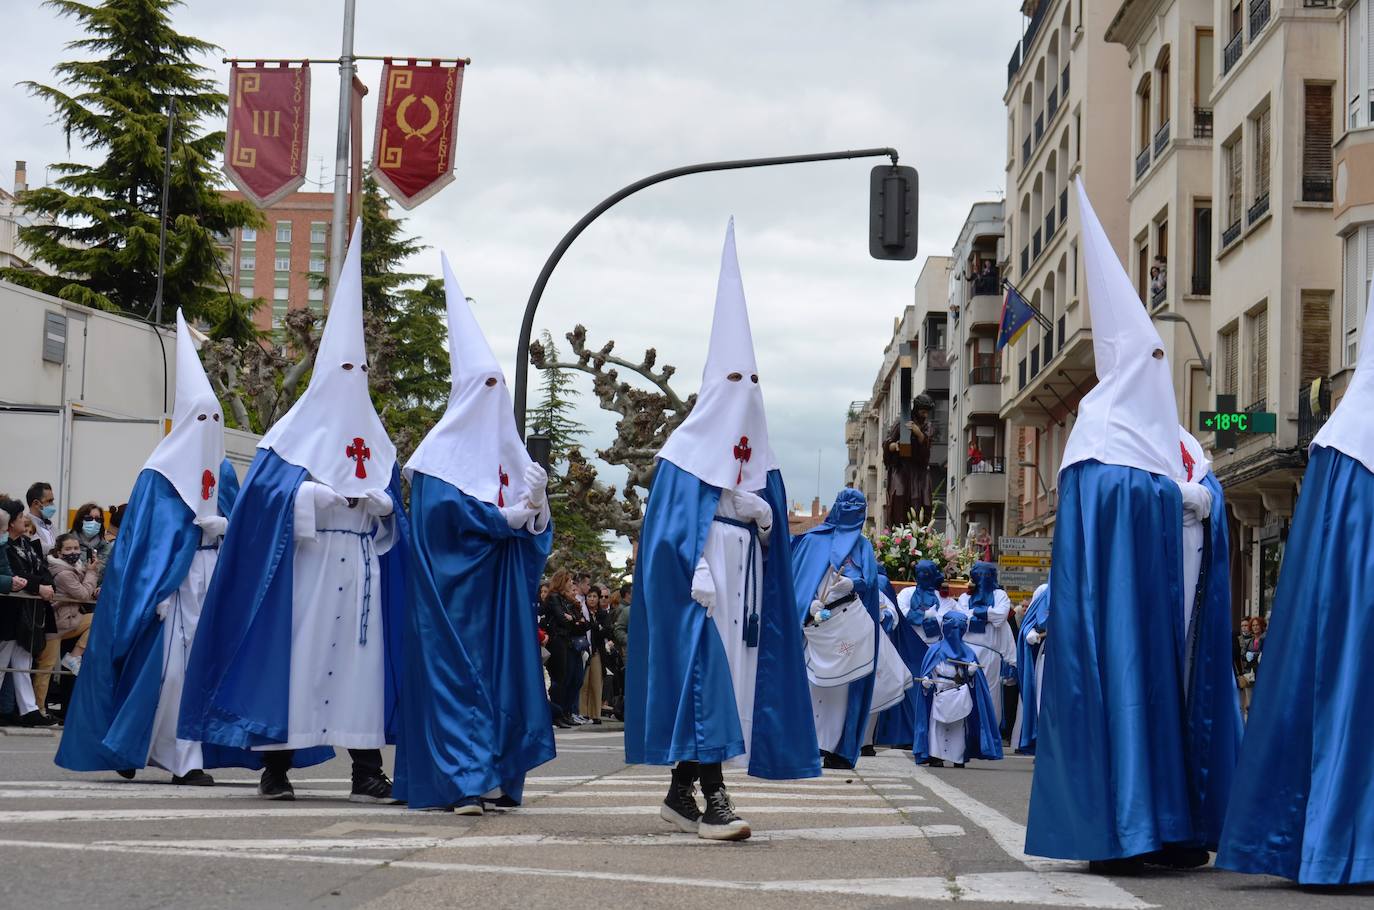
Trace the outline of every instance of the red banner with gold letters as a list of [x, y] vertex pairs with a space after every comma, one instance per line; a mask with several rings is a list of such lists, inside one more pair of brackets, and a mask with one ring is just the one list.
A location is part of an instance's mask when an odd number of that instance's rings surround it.
[[378, 109], [373, 160], [373, 174], [381, 185], [407, 210], [427, 199], [453, 180], [454, 154], [464, 65], [445, 66], [434, 63], [418, 65], [414, 59], [400, 64], [389, 59], [384, 63]]
[[229, 117], [226, 138], [224, 169], [231, 180], [256, 206], [266, 207], [299, 187], [304, 182], [308, 148], [308, 117], [310, 94], [310, 72], [308, 66], [267, 65], [245, 66], [233, 64], [230, 71], [229, 94]]

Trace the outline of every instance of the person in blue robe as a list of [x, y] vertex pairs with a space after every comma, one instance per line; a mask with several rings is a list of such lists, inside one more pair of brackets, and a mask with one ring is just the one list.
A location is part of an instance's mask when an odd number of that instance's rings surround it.
[[1044, 584], [1036, 590], [1022, 619], [1017, 645], [1018, 655], [1017, 667], [1021, 703], [1014, 744], [1017, 754], [1034, 755], [1043, 669], [1042, 653], [1047, 646], [1046, 637], [1050, 609], [1049, 584]]
[[1366, 688], [1374, 666], [1374, 627], [1369, 618], [1374, 583], [1374, 420], [1374, 339], [1367, 314], [1355, 375], [1332, 416], [1314, 438], [1281, 567], [1260, 666], [1216, 866], [1241, 872], [1281, 876], [1306, 885], [1332, 886], [1374, 883], [1374, 788], [1371, 784], [1371, 755], [1374, 751], [1374, 718]]
[[[751, 775], [772, 779], [812, 778], [821, 772], [809, 695], [787, 529], [787, 498], [769, 442], [757, 367], [735, 250], [733, 221], [726, 233], [708, 356], [696, 405], [660, 450], [647, 501], [636, 561], [627, 652], [625, 748], [628, 763], [673, 765], [673, 779], [660, 815], [670, 823], [708, 839], [747, 839], [751, 829], [735, 812], [725, 788], [721, 763], [742, 763]], [[696, 805], [694, 791], [699, 780], [706, 801], [705, 813]]]
[[822, 687], [811, 681], [813, 714], [824, 767], [853, 768], [865, 743], [874, 688], [879, 620], [878, 567], [871, 544], [861, 533], [867, 513], [867, 501], [860, 491], [847, 487], [839, 493], [824, 522], [792, 539], [792, 555], [798, 622], [805, 625], [810, 617], [810, 608], [825, 580], [834, 572], [851, 580], [852, 590], [844, 599], [856, 599], [870, 618], [874, 643], [872, 668], [866, 675], [841, 687]]
[[[920, 674], [928, 646], [900, 606], [900, 598], [884, 573], [879, 578], [887, 597], [895, 607], [893, 621], [884, 624], [884, 631], [895, 650], [914, 678]], [[907, 751], [913, 747], [916, 715], [923, 692], [919, 686], [913, 686], [906, 691], [902, 701], [881, 713], [874, 733], [874, 742]], [[938, 602], [938, 589], [944, 580], [934, 563], [924, 559], [918, 566], [916, 574], [918, 579], [916, 587], [920, 589], [921, 605], [917, 607], [917, 592], [913, 593], [910, 608], [918, 610], [918, 622], [923, 626], [926, 609]], [[927, 595], [933, 597], [933, 603], [925, 603]], [[923, 584], [934, 587], [923, 588]]]
[[1025, 852], [1054, 858], [1088, 860], [1090, 871], [1129, 875], [1148, 863], [1184, 868], [1205, 864], [1217, 840], [1224, 793], [1233, 772], [1239, 709], [1234, 684], [1216, 685], [1230, 670], [1230, 646], [1223, 634], [1229, 600], [1224, 508], [1218, 487], [1186, 468], [1188, 445], [1180, 437], [1170, 368], [1163, 344], [1090, 207], [1080, 181], [1075, 181], [1083, 224], [1085, 263], [1098, 385], [1081, 401], [1060, 469], [1050, 584], [1053, 595], [1053, 646], [1046, 651]]
[[1001, 738], [989, 687], [974, 650], [963, 641], [971, 620], [959, 610], [949, 610], [940, 618], [941, 640], [928, 649], [920, 672], [920, 704], [915, 718], [913, 754], [916, 761], [941, 768], [947, 759], [956, 767], [963, 768], [969, 759], [1000, 760], [1003, 756]]
[[481, 815], [485, 807], [508, 808], [521, 804], [526, 772], [556, 757], [551, 710], [544, 688], [538, 638], [536, 595], [552, 541], [545, 472], [531, 460], [516, 431], [505, 380], [445, 256], [443, 264], [448, 310], [452, 386], [447, 411], [413, 454], [404, 471], [411, 484], [411, 606], [407, 615], [402, 737], [398, 741], [394, 795], [414, 808], [450, 808], [464, 815]]

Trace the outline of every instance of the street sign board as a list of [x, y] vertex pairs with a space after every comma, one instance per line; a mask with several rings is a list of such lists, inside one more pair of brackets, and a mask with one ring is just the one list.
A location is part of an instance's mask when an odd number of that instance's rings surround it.
[[1041, 555], [1026, 555], [1003, 552], [998, 560], [999, 570], [1008, 569], [1042, 570], [1048, 571], [1050, 564], [1050, 558], [1049, 554]]
[[999, 572], [999, 583], [1008, 590], [1014, 590], [1032, 591], [1041, 584], [1047, 583], [1049, 579], [1049, 571], [1037, 571], [1010, 570], [1005, 572]]
[[1026, 554], [1031, 553], [1051, 553], [1053, 546], [1053, 539], [1049, 537], [1014, 537], [1004, 536], [999, 539], [999, 552], [1006, 553]]
[[999, 542], [999, 582], [1008, 592], [1008, 596], [1015, 600], [1026, 600], [1038, 586], [1048, 582], [1053, 544], [1052, 537], [1000, 537]]
[[1201, 430], [1224, 433], [1272, 434], [1276, 432], [1277, 414], [1270, 412], [1222, 411], [1202, 411], [1199, 415], [1199, 425]]

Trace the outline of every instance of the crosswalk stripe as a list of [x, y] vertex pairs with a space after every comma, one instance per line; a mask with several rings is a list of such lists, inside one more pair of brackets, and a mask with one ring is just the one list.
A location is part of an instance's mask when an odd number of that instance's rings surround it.
[[[728, 791], [732, 799], [768, 799], [810, 801], [882, 801], [890, 797], [884, 795], [859, 793], [841, 794], [739, 790], [732, 788]], [[662, 790], [597, 790], [574, 788], [562, 791], [524, 791], [527, 798], [535, 796], [546, 798], [615, 798], [629, 796], [642, 797], [663, 795]], [[913, 795], [899, 798], [923, 801], [924, 797]]]
[[[810, 806], [751, 805], [738, 807], [741, 811], [758, 815], [781, 814], [848, 815], [892, 815], [922, 813], [941, 813], [942, 809], [924, 805], [868, 807], [842, 806]], [[657, 814], [662, 804], [655, 803], [647, 805], [583, 806], [531, 806], [510, 810], [512, 815], [632, 815]]]

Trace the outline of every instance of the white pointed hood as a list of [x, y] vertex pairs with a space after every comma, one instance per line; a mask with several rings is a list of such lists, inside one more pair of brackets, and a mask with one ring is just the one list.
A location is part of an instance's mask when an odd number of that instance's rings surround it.
[[1107, 464], [1132, 467], [1173, 478], [1182, 470], [1177, 417], [1171, 370], [1161, 337], [1151, 321], [1094, 212], [1079, 177], [1074, 182], [1080, 209], [1081, 236], [1088, 301], [1091, 314], [1095, 368], [1099, 382], [1079, 403], [1078, 416], [1066, 445], [1060, 472], [1081, 461], [1094, 460]]
[[697, 401], [687, 419], [671, 434], [658, 455], [709, 484], [724, 489], [756, 491], [765, 487], [767, 473], [778, 466], [769, 443], [762, 393], [735, 244], [733, 217], [727, 226], [708, 353]]
[[[1374, 420], [1369, 416], [1374, 409], [1374, 335], [1370, 331], [1371, 310], [1368, 302], [1359, 342], [1359, 355], [1354, 376], [1332, 415], [1314, 438], [1309, 450], [1322, 447], [1335, 449], [1360, 462], [1367, 469], [1374, 472]], [[1369, 302], [1374, 302], [1374, 283], [1371, 283]]]
[[286, 461], [306, 469], [314, 480], [327, 485], [346, 497], [361, 497], [371, 490], [384, 490], [389, 486], [397, 454], [373, 406], [368, 387], [368, 362], [364, 338], [361, 263], [361, 220], [357, 221], [329, 308], [308, 388], [288, 412], [266, 434], [257, 447], [272, 450]]
[[1180, 442], [1181, 470], [1177, 477], [1179, 481], [1201, 483], [1212, 468], [1210, 459], [1202, 444], [1181, 424], [1178, 430]]
[[224, 428], [222, 410], [201, 363], [182, 313], [178, 308], [176, 322], [176, 372], [175, 399], [171, 430], [158, 445], [144, 466], [163, 475], [198, 519], [218, 514], [217, 486], [221, 464], [225, 457]]
[[512, 403], [505, 377], [476, 320], [446, 256], [441, 257], [448, 313], [451, 392], [445, 413], [420, 444], [404, 469], [407, 479], [415, 472], [439, 478], [477, 499], [496, 506], [516, 506], [525, 500], [528, 488], [523, 475], [532, 462], [515, 428]]

